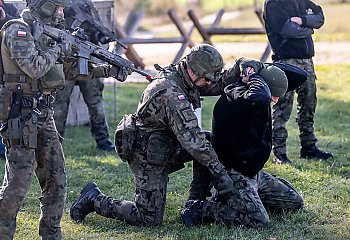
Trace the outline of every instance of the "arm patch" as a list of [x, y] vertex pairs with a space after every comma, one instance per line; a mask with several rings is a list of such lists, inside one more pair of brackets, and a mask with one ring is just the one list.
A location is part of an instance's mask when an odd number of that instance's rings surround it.
[[15, 23], [12, 24], [6, 28], [5, 37], [6, 44], [10, 52], [12, 58], [28, 58], [31, 53], [31, 49], [35, 48], [34, 44], [34, 40], [31, 34], [28, 29], [28, 28], [21, 24]]
[[176, 110], [178, 114], [179, 118], [180, 119], [177, 119], [176, 123], [178, 130], [191, 129], [199, 126], [198, 125], [196, 114], [195, 116], [194, 112], [191, 107], [186, 107], [181, 109]]

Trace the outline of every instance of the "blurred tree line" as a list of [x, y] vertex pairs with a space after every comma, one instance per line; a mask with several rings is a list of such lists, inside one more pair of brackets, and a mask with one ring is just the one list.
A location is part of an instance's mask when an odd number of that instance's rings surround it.
[[247, 7], [262, 6], [263, 0], [115, 0], [118, 7], [128, 10], [143, 11], [145, 15], [152, 16], [166, 14], [167, 11], [172, 8], [176, 9], [179, 12], [185, 12], [190, 9], [195, 10], [199, 14], [203, 14], [216, 12], [220, 9], [225, 9], [226, 11], [242, 9]]
[[[175, 9], [179, 12], [185, 12], [189, 9], [193, 9], [200, 14], [212, 13], [216, 12], [220, 9], [224, 9], [225, 11], [238, 10], [251, 7], [263, 7], [264, 0], [115, 0], [117, 6], [123, 9], [130, 10], [142, 10], [146, 15], [150, 16], [154, 16], [164, 14], [171, 8]], [[313, 0], [316, 4], [335, 3], [342, 3], [349, 2], [350, 0]]]

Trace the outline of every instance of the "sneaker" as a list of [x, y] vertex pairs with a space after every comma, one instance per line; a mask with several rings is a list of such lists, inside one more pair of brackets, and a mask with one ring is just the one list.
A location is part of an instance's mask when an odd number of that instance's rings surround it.
[[110, 141], [112, 140], [107, 139], [109, 140], [105, 141], [104, 142], [97, 145], [97, 149], [105, 151], [115, 151], [115, 145]]
[[273, 163], [278, 164], [291, 164], [292, 162], [287, 156], [286, 154], [276, 154], [273, 159]]
[[79, 222], [83, 221], [88, 214], [92, 212], [94, 212], [94, 203], [97, 197], [101, 192], [100, 190], [94, 182], [90, 182], [92, 183], [89, 183], [82, 189], [81, 194], [78, 199], [75, 200], [70, 209], [70, 215], [73, 221]]
[[309, 159], [314, 158], [319, 159], [323, 159], [325, 160], [329, 158], [333, 158], [333, 154], [330, 152], [326, 152], [322, 150], [315, 146], [311, 147], [302, 147], [300, 151], [300, 157], [303, 158]]

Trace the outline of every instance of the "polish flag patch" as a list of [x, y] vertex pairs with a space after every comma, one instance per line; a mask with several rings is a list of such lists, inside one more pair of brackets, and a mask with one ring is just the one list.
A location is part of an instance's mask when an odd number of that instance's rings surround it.
[[180, 100], [185, 100], [187, 98], [183, 95], [179, 95], [178, 98]]
[[20, 37], [26, 37], [27, 33], [28, 32], [24, 31], [19, 30], [18, 32], [17, 30], [17, 36]]

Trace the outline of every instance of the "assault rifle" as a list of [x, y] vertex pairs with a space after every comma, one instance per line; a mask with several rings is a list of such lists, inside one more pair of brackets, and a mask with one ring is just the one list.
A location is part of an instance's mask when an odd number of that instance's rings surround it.
[[83, 6], [79, 3], [74, 2], [64, 9], [64, 13], [66, 22], [66, 27], [73, 30], [77, 28], [82, 28], [82, 25], [87, 24], [85, 25], [89, 28], [89, 32], [97, 34], [89, 40], [94, 43], [100, 42], [103, 44], [114, 41], [125, 49], [128, 48], [123, 44], [117, 40], [117, 36], [107, 28], [103, 26], [100, 22], [95, 20], [92, 16], [93, 15], [91, 11], [96, 10], [93, 6], [83, 5]]
[[115, 53], [110, 52], [107, 50], [99, 46], [88, 41], [83, 29], [78, 29], [73, 33], [50, 26], [39, 21], [35, 21], [33, 26], [35, 30], [34, 33], [34, 37], [35, 39], [42, 34], [46, 35], [58, 42], [63, 44], [63, 46], [67, 46], [71, 48], [73, 54], [72, 56], [78, 59], [78, 68], [79, 74], [84, 75], [88, 75], [88, 62], [91, 56], [106, 62], [111, 65], [117, 67], [124, 67], [145, 76], [147, 80], [151, 80], [152, 76], [142, 71], [135, 68], [134, 63], [126, 59]]

